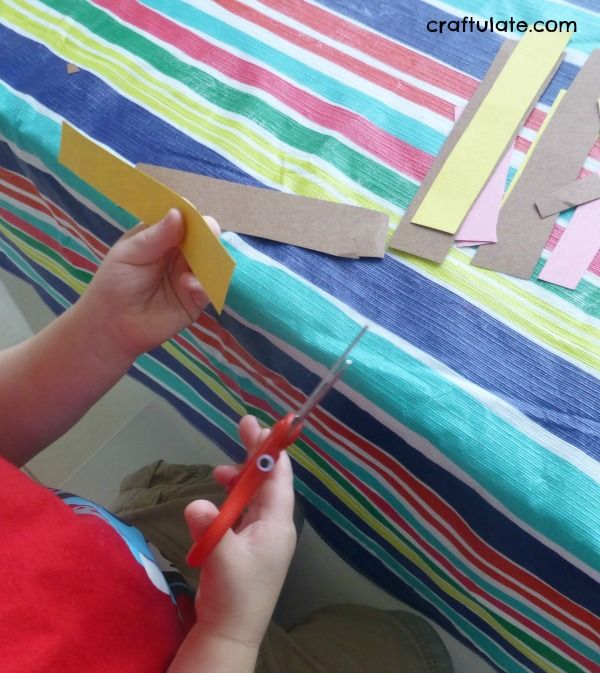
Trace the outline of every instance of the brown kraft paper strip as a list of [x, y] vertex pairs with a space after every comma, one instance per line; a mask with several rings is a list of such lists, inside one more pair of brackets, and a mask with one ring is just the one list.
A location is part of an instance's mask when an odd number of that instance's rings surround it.
[[[515, 41], [506, 39], [483, 80], [458, 120], [421, 186], [419, 191], [411, 203], [391, 241], [390, 246], [438, 263], [443, 262], [456, 236], [411, 223], [413, 216], [459, 138], [473, 118], [516, 45]], [[532, 103], [522, 118], [519, 128], [524, 124], [534, 107], [539, 97], [553, 78], [563, 59], [563, 55], [542, 85]], [[507, 150], [513, 146], [515, 135], [507, 146]]]
[[388, 225], [388, 217], [382, 212], [249, 186], [179, 170], [139, 163], [137, 168], [175, 191], [187, 199], [201, 212], [215, 218], [223, 230], [246, 234], [291, 244], [333, 255], [347, 257], [384, 257], [385, 241]]
[[452, 129], [449, 135], [426, 175], [418, 191], [405, 212], [390, 242], [390, 247], [440, 263], [444, 260], [454, 240], [454, 235], [444, 232], [412, 224], [411, 220], [455, 145], [472, 120], [485, 97], [516, 46], [516, 42], [511, 40], [505, 40], [499, 50], [483, 79]]
[[600, 198], [600, 177], [596, 174], [589, 174], [581, 179], [570, 183], [553, 193], [536, 201], [536, 207], [539, 213], [542, 218], [559, 213], [570, 208], [581, 205]]
[[541, 200], [576, 178], [598, 135], [600, 120], [597, 103], [600, 92], [600, 50], [595, 50], [589, 57], [568, 90], [522, 173], [520, 178], [501, 209], [498, 224], [498, 243], [480, 248], [472, 261], [473, 265], [529, 279], [556, 220], [556, 216], [541, 217], [535, 205], [536, 200]]

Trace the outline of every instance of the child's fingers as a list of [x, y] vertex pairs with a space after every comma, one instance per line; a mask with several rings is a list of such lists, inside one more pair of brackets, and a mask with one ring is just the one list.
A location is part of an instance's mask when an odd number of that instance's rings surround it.
[[[271, 431], [267, 428], [261, 429], [255, 417], [251, 416], [244, 416], [240, 422], [240, 435], [245, 446], [248, 452], [248, 458], [255, 454], [258, 449], [266, 439]], [[214, 468], [213, 477], [218, 483], [226, 488], [230, 488], [233, 482], [239, 475], [244, 465], [222, 465]]]
[[268, 436], [270, 432], [269, 428], [262, 429], [254, 416], [246, 415], [240, 420], [239, 427], [240, 437], [248, 452], [249, 456], [253, 455], [262, 444]]
[[188, 505], [184, 511], [184, 516], [193, 540], [198, 540], [202, 535], [218, 514], [218, 508], [212, 502], [204, 500], [195, 500]]
[[282, 451], [270, 477], [261, 486], [249, 507], [249, 520], [267, 520], [287, 523], [292, 520], [294, 504], [293, 472], [290, 458], [286, 451]]
[[[197, 315], [199, 310], [203, 310], [209, 303], [208, 297], [202, 285], [190, 270], [182, 270], [178, 277], [178, 283], [180, 291], [179, 298], [188, 314], [193, 315]], [[182, 255], [183, 264], [187, 265]], [[177, 268], [175, 272], [177, 276]]]

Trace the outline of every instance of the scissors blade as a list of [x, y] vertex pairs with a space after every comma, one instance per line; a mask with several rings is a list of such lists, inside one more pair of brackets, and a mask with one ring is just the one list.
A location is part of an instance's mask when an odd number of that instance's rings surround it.
[[304, 421], [310, 413], [320, 402], [327, 393], [335, 384], [347, 368], [353, 362], [347, 357], [369, 327], [365, 324], [346, 349], [324, 376], [296, 414], [292, 426], [296, 426]]

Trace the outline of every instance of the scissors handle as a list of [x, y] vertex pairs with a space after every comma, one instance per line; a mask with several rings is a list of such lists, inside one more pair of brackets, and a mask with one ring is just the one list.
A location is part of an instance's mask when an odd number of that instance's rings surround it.
[[236, 522], [242, 514], [257, 490], [270, 475], [281, 451], [297, 439], [302, 429], [302, 423], [298, 423], [296, 414], [290, 413], [273, 425], [270, 433], [256, 453], [247, 460], [238, 478], [215, 519], [192, 547], [187, 557], [187, 564], [193, 567], [201, 566], [226, 533]]

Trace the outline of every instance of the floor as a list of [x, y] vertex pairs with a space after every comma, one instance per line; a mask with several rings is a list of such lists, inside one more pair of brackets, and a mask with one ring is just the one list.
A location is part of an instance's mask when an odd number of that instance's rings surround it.
[[[31, 461], [25, 468], [44, 484], [60, 487], [103, 504], [110, 503], [123, 476], [140, 466], [158, 458], [166, 458], [172, 462], [207, 463], [224, 462], [225, 456], [166, 403], [137, 382], [126, 378], [97, 403], [73, 429]], [[387, 609], [408, 609], [346, 564], [323, 542], [310, 526], [306, 525], [301, 534], [297, 550], [276, 613], [277, 621], [289, 626], [314, 609], [333, 603], [348, 602], [359, 603]], [[18, 342], [39, 330], [54, 317], [29, 286], [0, 269], [0, 349]], [[445, 632], [437, 628], [453, 659], [456, 672], [463, 673], [492, 673], [493, 669]]]

